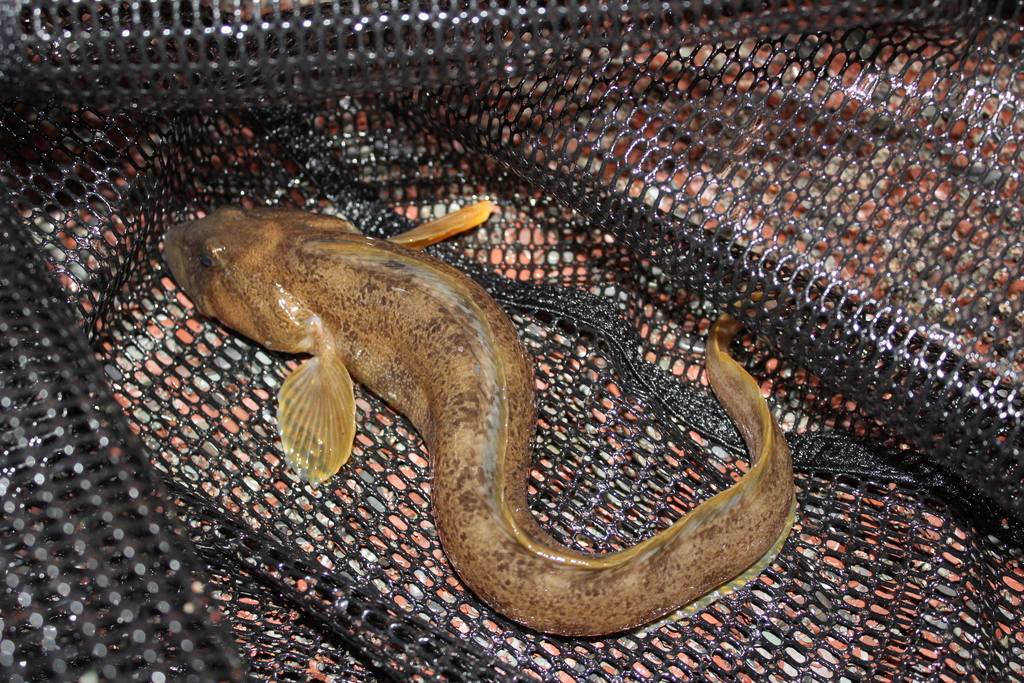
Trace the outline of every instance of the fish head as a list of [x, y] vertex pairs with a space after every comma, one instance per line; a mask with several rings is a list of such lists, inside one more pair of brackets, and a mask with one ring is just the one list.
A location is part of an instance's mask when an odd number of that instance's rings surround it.
[[205, 217], [171, 226], [165, 234], [164, 245], [165, 259], [175, 280], [203, 315], [215, 318], [232, 329], [270, 348], [294, 352], [306, 351], [310, 341], [312, 315], [293, 292], [294, 269], [288, 248], [302, 228], [287, 218], [299, 211], [276, 209], [261, 209], [250, 211], [225, 206]]
[[165, 235], [164, 244], [165, 259], [176, 282], [192, 300], [199, 312], [207, 316], [216, 317], [216, 313], [212, 306], [215, 297], [211, 296], [231, 270], [227, 249], [232, 239], [224, 240], [225, 220], [231, 218], [233, 214], [241, 211], [230, 207], [225, 207], [204, 218], [176, 224], [170, 227]]

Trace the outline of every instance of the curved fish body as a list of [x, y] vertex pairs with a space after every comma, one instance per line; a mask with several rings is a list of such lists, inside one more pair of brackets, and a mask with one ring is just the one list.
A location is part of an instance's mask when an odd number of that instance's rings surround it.
[[[741, 432], [752, 458], [748, 472], [731, 488], [707, 500], [658, 535], [617, 553], [587, 554], [564, 547], [541, 529], [526, 504], [532, 433], [535, 425], [534, 372], [510, 320], [489, 295], [465, 275], [440, 261], [396, 241], [369, 239], [341, 219], [277, 207], [245, 211], [228, 207], [202, 219], [170, 228], [164, 248], [173, 276], [201, 311], [271, 349], [311, 355], [286, 381], [279, 397], [279, 424], [287, 463], [314, 485], [332, 476], [348, 457], [355, 428], [351, 376], [407, 416], [420, 433], [431, 455], [435, 522], [448, 559], [465, 584], [498, 612], [533, 629], [569, 636], [604, 635], [643, 625], [705, 595], [756, 564], [788, 533], [792, 520], [794, 486], [789, 450], [755, 382], [724, 350], [740, 325], [725, 315], [712, 331], [707, 350], [707, 370], [712, 387]], [[418, 247], [440, 238], [441, 230], [429, 224], [408, 233], [407, 243]]]

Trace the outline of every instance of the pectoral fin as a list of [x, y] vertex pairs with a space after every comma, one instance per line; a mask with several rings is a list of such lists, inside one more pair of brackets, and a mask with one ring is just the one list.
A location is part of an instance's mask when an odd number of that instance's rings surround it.
[[335, 353], [325, 353], [308, 359], [287, 378], [279, 393], [278, 419], [284, 453], [288, 464], [305, 480], [315, 485], [333, 476], [350, 457], [355, 430], [355, 406], [352, 380], [347, 370]]
[[475, 228], [486, 220], [490, 215], [493, 209], [493, 203], [489, 201], [482, 201], [436, 219], [429, 221], [390, 239], [392, 241], [416, 249], [421, 249], [443, 240], [453, 235]]

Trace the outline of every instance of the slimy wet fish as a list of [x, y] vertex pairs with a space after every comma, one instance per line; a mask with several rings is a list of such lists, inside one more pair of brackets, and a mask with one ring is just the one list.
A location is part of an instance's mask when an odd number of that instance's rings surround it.
[[349, 457], [356, 427], [353, 378], [407, 416], [420, 433], [431, 455], [435, 523], [448, 560], [466, 585], [498, 612], [532, 629], [569, 636], [605, 635], [644, 625], [697, 599], [762, 562], [792, 525], [794, 486], [789, 450], [755, 382], [725, 351], [740, 324], [725, 315], [712, 328], [707, 347], [707, 373], [713, 390], [741, 432], [752, 458], [749, 470], [733, 487], [708, 499], [660, 533], [618, 553], [588, 554], [564, 547], [539, 527], [526, 502], [531, 440], [536, 421], [533, 368], [508, 317], [481, 287], [457, 270], [417, 249], [484, 221], [492, 208], [488, 201], [425, 224], [391, 240], [370, 239], [342, 219], [283, 208], [240, 209], [225, 207], [202, 219], [173, 226], [165, 237], [165, 255], [174, 277], [199, 310], [270, 349], [310, 355], [285, 381], [278, 398], [278, 420], [287, 464], [313, 485], [334, 475]]

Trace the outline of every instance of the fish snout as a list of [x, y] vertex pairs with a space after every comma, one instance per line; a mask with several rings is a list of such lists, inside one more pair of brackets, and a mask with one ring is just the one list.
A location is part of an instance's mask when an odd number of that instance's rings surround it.
[[174, 278], [180, 286], [187, 288], [183, 250], [183, 237], [189, 222], [175, 224], [169, 227], [164, 235], [164, 258], [171, 271]]
[[192, 275], [191, 266], [196, 259], [195, 250], [190, 248], [188, 237], [194, 222], [184, 222], [171, 225], [164, 234], [164, 258], [177, 285], [193, 302], [200, 313], [207, 314], [202, 299], [201, 293]]

